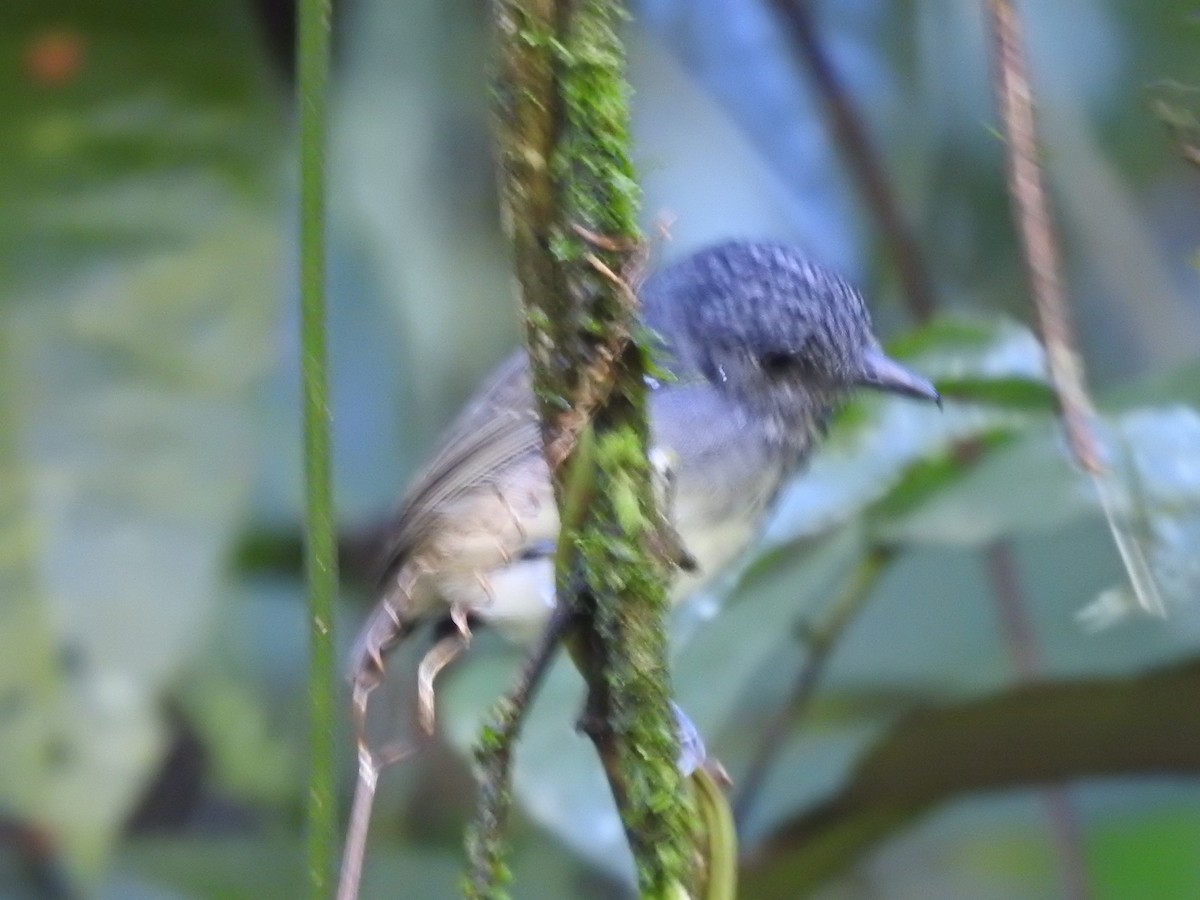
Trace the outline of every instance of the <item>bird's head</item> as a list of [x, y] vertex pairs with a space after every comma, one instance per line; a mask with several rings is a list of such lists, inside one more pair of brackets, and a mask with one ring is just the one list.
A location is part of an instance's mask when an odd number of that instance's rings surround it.
[[771, 242], [731, 242], [705, 249], [662, 272], [647, 284], [647, 318], [668, 344], [668, 365], [683, 377], [698, 373], [752, 415], [761, 417], [782, 440], [807, 439], [805, 426], [819, 425], [840, 400], [856, 388], [866, 387], [934, 402], [941, 400], [932, 384], [886, 356], [873, 332], [863, 296], [842, 278], [812, 262], [787, 245]]

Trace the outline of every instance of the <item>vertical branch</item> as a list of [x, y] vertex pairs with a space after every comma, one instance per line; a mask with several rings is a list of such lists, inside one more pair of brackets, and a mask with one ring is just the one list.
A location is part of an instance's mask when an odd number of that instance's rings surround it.
[[1031, 89], [1028, 78], [1019, 18], [1010, 0], [989, 0], [996, 78], [995, 88], [1006, 140], [1010, 193], [1041, 333], [1046, 349], [1049, 369], [1058, 397], [1067, 439], [1078, 464], [1088, 473], [1099, 473], [1102, 467], [1092, 428], [1094, 409], [1085, 387], [1082, 361], [1074, 347], [1073, 331], [1061, 279], [1061, 259], [1038, 158], [1038, 144]]
[[336, 844], [336, 808], [334, 794], [335, 657], [333, 641], [333, 614], [337, 585], [337, 560], [331, 472], [331, 438], [325, 327], [325, 184], [326, 104], [329, 64], [330, 0], [302, 0], [299, 10], [298, 51], [298, 99], [300, 142], [300, 281], [306, 511], [306, 574], [309, 593], [310, 629], [309, 687], [310, 711], [310, 768], [307, 807], [307, 861], [310, 897], [327, 898]]
[[[511, 240], [546, 455], [552, 471], [561, 524], [556, 572], [559, 604], [570, 604], [577, 620], [573, 650], [589, 688], [587, 727], [601, 757], [636, 861], [643, 896], [677, 896], [691, 880], [691, 832], [686, 792], [676, 764], [677, 748], [666, 663], [664, 562], [653, 551], [658, 523], [647, 453], [645, 351], [635, 338], [637, 312], [632, 280], [641, 241], [636, 222], [638, 191], [629, 155], [629, 128], [624, 51], [616, 32], [626, 13], [619, 0], [497, 0], [495, 8], [498, 43], [497, 122], [504, 220]], [[494, 896], [504, 868], [495, 863], [475, 895]], [[589, 502], [572, 504], [568, 483], [584, 485]], [[577, 438], [590, 427], [588, 451], [580, 456]], [[486, 734], [485, 749], [497, 735]]]

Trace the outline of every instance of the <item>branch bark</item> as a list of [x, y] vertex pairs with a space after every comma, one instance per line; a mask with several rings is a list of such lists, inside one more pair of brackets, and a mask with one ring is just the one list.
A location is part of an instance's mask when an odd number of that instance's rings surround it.
[[1029, 80], [1020, 18], [1012, 0], [987, 0], [995, 72], [994, 88], [1006, 143], [1009, 190], [1049, 372], [1056, 395], [1067, 443], [1078, 466], [1092, 476], [1116, 545], [1128, 573], [1136, 602], [1145, 611], [1164, 618], [1166, 611], [1154, 575], [1137, 534], [1130, 527], [1121, 511], [1123, 491], [1105, 464], [1095, 429], [1096, 410], [1087, 389], [1082, 359], [1076, 345], [1062, 278], [1061, 255], [1038, 157], [1039, 144], [1032, 90]]
[[[494, 8], [498, 41], [497, 120], [503, 216], [511, 240], [546, 455], [553, 475], [561, 522], [556, 578], [559, 604], [570, 604], [575, 615], [572, 650], [590, 689], [585, 723], [604, 765], [636, 862], [640, 891], [647, 897], [686, 897], [693, 878], [689, 798], [676, 764], [678, 752], [667, 671], [665, 565], [654, 550], [658, 522], [647, 455], [646, 352], [636, 338], [637, 312], [633, 282], [642, 246], [636, 223], [638, 191], [630, 159], [624, 52], [616, 31], [626, 12], [617, 0], [497, 0]], [[478, 878], [475, 896], [496, 896], [504, 879], [498, 829], [484, 827], [470, 844]], [[507, 803], [507, 782], [487, 784], [481, 822]], [[485, 753], [496, 753], [494, 731], [484, 738]]]

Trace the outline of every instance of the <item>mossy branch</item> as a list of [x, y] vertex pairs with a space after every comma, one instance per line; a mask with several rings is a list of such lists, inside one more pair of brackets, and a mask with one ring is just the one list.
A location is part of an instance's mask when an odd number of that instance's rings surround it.
[[[689, 797], [676, 764], [678, 751], [667, 671], [665, 565], [655, 547], [659, 524], [647, 455], [646, 353], [638, 338], [633, 278], [642, 245], [636, 222], [638, 190], [629, 156], [628, 98], [623, 47], [616, 31], [626, 14], [616, 0], [497, 0], [494, 6], [498, 46], [496, 93], [502, 208], [512, 245], [544, 442], [563, 521], [557, 567], [557, 597], [573, 612], [572, 650], [589, 687], [586, 725], [605, 767], [637, 865], [640, 891], [646, 898], [688, 896], [694, 859]], [[474, 896], [499, 896], [504, 878], [500, 831], [508, 798], [508, 759], [520, 716], [508, 708], [501, 730], [488, 729], [479, 752], [486, 774], [478, 825], [471, 838]], [[569, 482], [587, 485], [588, 502], [570, 504]], [[577, 438], [590, 427], [589, 451], [580, 458]]]

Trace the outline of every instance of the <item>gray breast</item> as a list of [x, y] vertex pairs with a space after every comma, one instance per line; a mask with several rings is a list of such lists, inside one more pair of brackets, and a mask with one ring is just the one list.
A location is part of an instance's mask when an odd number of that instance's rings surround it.
[[[675, 490], [671, 509], [667, 511], [689, 552], [699, 561], [701, 580], [706, 580], [737, 557], [760, 532], [765, 514], [788, 473], [789, 465], [780, 450], [768, 440], [762, 428], [743, 411], [706, 384], [675, 385], [656, 390], [651, 397], [651, 420], [655, 447], [671, 452], [676, 457]], [[678, 590], [691, 590], [697, 586], [694, 579], [683, 579]]]

